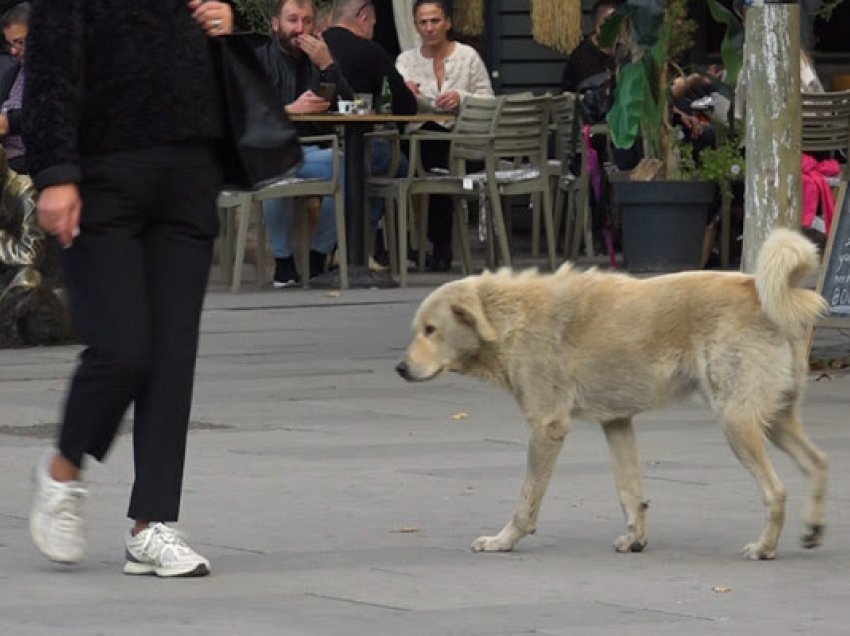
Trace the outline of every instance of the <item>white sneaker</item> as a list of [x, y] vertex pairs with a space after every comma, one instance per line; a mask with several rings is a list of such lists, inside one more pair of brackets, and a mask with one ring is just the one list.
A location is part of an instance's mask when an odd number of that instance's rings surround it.
[[48, 468], [56, 452], [52, 450], [44, 455], [36, 467], [34, 474], [34, 499], [29, 521], [32, 539], [40, 552], [53, 561], [60, 563], [75, 563], [81, 560], [85, 551], [84, 523], [81, 512], [88, 491], [78, 481], [60, 482], [51, 478]]
[[134, 535], [129, 531], [125, 538], [126, 563], [123, 570], [125, 574], [140, 575], [154, 575], [162, 577], [192, 577], [208, 575], [210, 571], [210, 564], [208, 560], [191, 549], [185, 542], [181, 534], [163, 523], [151, 523], [147, 528]]

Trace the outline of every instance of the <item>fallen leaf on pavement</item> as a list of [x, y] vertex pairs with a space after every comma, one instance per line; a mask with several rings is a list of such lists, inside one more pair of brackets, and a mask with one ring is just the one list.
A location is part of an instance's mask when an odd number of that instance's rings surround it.
[[731, 588], [724, 586], [712, 586], [712, 591], [719, 594], [731, 592]]
[[391, 533], [416, 533], [420, 530], [419, 529], [415, 527], [403, 527], [398, 529], [390, 530]]
[[463, 420], [468, 418], [469, 416], [467, 412], [466, 412], [460, 411], [462, 412], [458, 412], [451, 416], [451, 419], [456, 420]]

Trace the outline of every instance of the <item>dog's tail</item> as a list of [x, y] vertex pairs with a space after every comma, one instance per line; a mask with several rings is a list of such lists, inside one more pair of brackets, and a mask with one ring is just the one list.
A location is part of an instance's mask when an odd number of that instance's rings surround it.
[[771, 320], [789, 334], [799, 335], [807, 325], [813, 322], [827, 310], [827, 304], [821, 295], [813, 290], [800, 287], [805, 280], [819, 265], [817, 249], [814, 244], [797, 232], [786, 229], [776, 229], [769, 235], [759, 253], [755, 275], [755, 285], [763, 310]]

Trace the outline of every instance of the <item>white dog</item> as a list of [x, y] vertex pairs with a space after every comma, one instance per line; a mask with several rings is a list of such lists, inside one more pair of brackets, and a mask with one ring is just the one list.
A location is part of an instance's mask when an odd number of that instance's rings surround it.
[[786, 493], [765, 451], [765, 437], [790, 455], [810, 481], [810, 497], [805, 514], [803, 546], [817, 547], [823, 534], [827, 465], [825, 455], [812, 444], [803, 429], [798, 415], [807, 369], [805, 328], [825, 310], [825, 301], [815, 292], [798, 285], [819, 264], [815, 247], [795, 231], [775, 230], [762, 248], [755, 276], [729, 272], [687, 272], [644, 279], [593, 270], [578, 272], [567, 263], [552, 275], [504, 270], [447, 283], [430, 294], [422, 303], [413, 322], [414, 338], [396, 371], [408, 381], [430, 380], [446, 370], [471, 375], [505, 388], [514, 395], [531, 428], [527, 472], [516, 514], [497, 535], [480, 537], [471, 544], [474, 551], [510, 551], [521, 537], [534, 532], [541, 502], [572, 417], [601, 422], [613, 457], [614, 475], [626, 521], [626, 533], [614, 541], [617, 552], [641, 551], [646, 544], [644, 500], [632, 416], [698, 390], [721, 419], [731, 449], [757, 480], [768, 516], [760, 537], [742, 550], [749, 559], [773, 559], [784, 522]]

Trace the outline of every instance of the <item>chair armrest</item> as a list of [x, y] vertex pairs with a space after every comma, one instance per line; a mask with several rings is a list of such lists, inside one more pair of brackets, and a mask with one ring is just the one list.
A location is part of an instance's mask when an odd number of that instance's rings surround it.
[[317, 135], [313, 136], [299, 137], [299, 142], [303, 145], [311, 145], [323, 143], [329, 143], [333, 151], [332, 160], [333, 173], [331, 178], [335, 188], [340, 179], [341, 172], [340, 159], [341, 157], [340, 140], [338, 136], [334, 134], [326, 134], [324, 135]]
[[482, 133], [469, 133], [447, 132], [446, 133], [427, 131], [419, 132], [411, 133], [408, 137], [411, 141], [415, 139], [424, 140], [445, 140], [449, 141], [456, 140], [479, 141], [486, 141], [491, 139], [494, 135]]
[[302, 145], [312, 145], [320, 143], [333, 143], [334, 141], [338, 142], [338, 136], [334, 134], [326, 134], [322, 135], [317, 135], [301, 137], [297, 138]]

